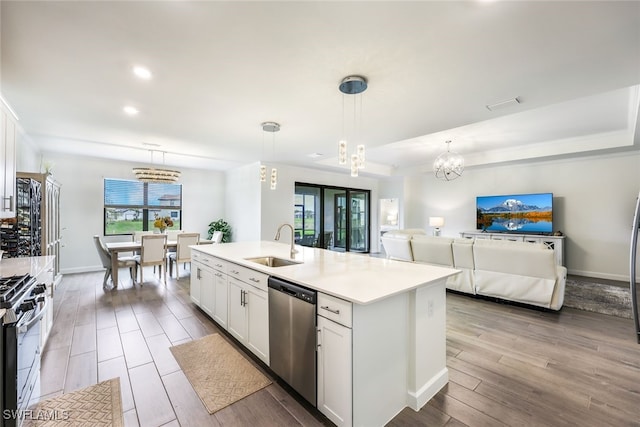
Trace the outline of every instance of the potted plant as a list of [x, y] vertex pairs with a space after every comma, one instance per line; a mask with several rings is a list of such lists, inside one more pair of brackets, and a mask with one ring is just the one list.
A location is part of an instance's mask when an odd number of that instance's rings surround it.
[[231, 228], [229, 224], [223, 219], [218, 220], [210, 223], [208, 233], [208, 239], [212, 238], [214, 231], [222, 231], [223, 235], [221, 243], [226, 243], [231, 241]]

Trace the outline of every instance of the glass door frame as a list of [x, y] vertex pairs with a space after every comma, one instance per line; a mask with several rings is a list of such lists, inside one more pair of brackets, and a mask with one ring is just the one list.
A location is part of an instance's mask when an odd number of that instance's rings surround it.
[[[345, 248], [335, 247], [348, 252], [365, 253], [369, 253], [371, 249], [371, 190], [308, 183], [304, 182], [295, 182], [294, 187], [294, 193], [297, 186], [318, 188], [320, 190], [318, 211], [324, 218], [325, 208], [325, 190], [339, 191], [344, 194], [333, 194], [336, 201], [338, 196], [346, 198], [346, 210], [345, 214], [346, 222]], [[352, 201], [351, 192], [356, 193], [364, 193], [366, 196], [366, 211], [365, 242], [364, 249], [360, 250], [353, 250], [351, 246], [352, 225], [351, 222], [352, 212], [351, 207]], [[315, 247], [326, 248], [329, 242], [325, 242], [325, 231], [324, 220], [319, 221], [319, 234]], [[333, 212], [334, 234], [332, 238], [335, 244], [338, 237], [335, 230], [338, 211], [337, 210], [337, 203], [334, 202]]]

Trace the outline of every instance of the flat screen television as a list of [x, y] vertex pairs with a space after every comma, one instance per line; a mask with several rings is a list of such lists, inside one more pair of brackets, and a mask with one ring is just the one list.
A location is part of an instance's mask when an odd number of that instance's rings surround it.
[[536, 194], [517, 194], [493, 196], [477, 196], [476, 201], [477, 223], [476, 228], [488, 232], [497, 232], [531, 234], [553, 234], [553, 193], [538, 193]]

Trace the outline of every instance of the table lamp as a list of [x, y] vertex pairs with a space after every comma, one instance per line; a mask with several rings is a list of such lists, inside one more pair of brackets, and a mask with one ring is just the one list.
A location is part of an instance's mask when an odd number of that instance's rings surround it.
[[444, 224], [444, 218], [442, 217], [429, 217], [429, 225], [434, 228], [433, 235], [436, 236], [440, 236], [440, 231], [441, 233], [440, 226], [441, 228]]

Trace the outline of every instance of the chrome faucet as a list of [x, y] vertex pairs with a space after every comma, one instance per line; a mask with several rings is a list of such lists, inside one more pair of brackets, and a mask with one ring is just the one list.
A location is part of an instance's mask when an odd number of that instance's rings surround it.
[[281, 229], [286, 226], [290, 228], [291, 232], [291, 246], [290, 255], [293, 260], [295, 257], [295, 254], [299, 252], [298, 251], [294, 246], [294, 231], [293, 226], [287, 223], [284, 223], [278, 227], [276, 234], [274, 238], [277, 242], [280, 238]]

